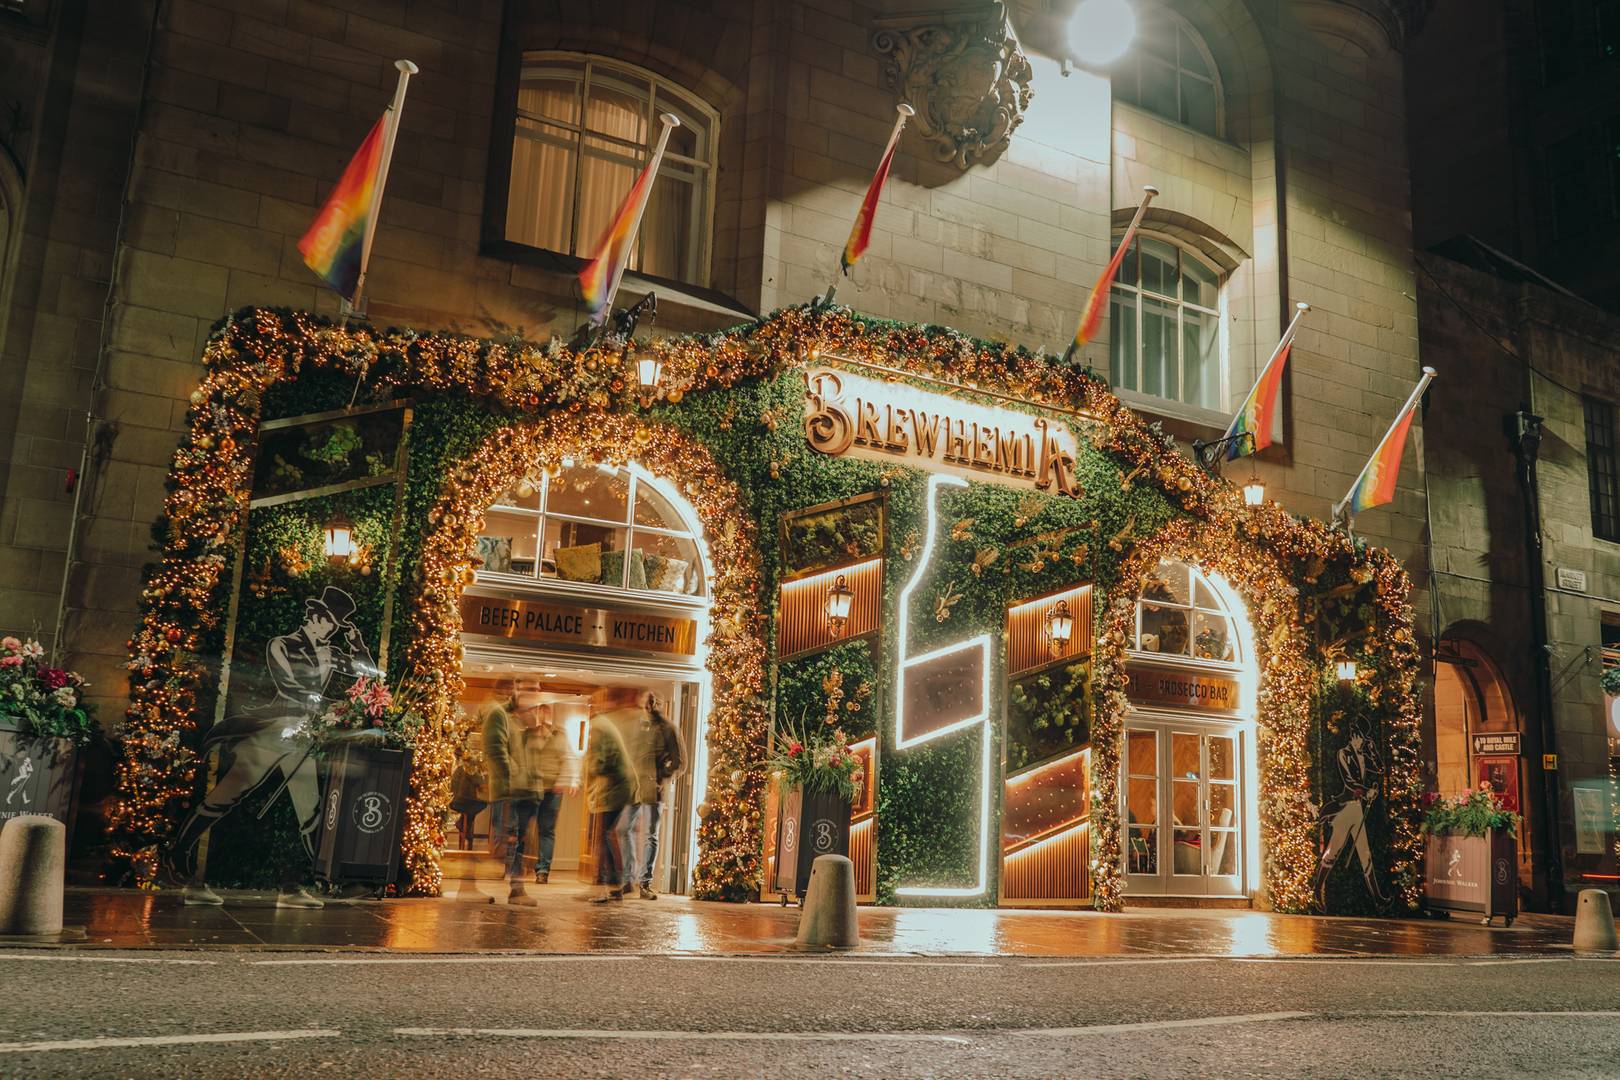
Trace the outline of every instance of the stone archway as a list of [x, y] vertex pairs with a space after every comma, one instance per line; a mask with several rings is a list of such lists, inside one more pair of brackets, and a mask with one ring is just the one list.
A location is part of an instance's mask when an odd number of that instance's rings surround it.
[[1248, 610], [1259, 675], [1257, 710], [1261, 870], [1256, 900], [1277, 910], [1304, 910], [1310, 903], [1310, 879], [1316, 863], [1312, 832], [1315, 817], [1309, 798], [1307, 729], [1314, 672], [1301, 631], [1293, 623], [1297, 595], [1278, 556], [1251, 540], [1224, 516], [1215, 523], [1182, 517], [1134, 546], [1100, 616], [1094, 682], [1097, 716], [1092, 732], [1094, 891], [1099, 907], [1117, 911], [1123, 906], [1117, 787], [1124, 716], [1129, 708], [1125, 659], [1139, 595], [1149, 576], [1163, 559], [1183, 561], [1223, 577], [1240, 596]]
[[[713, 706], [708, 727], [709, 769], [736, 796], [700, 814], [699, 855], [693, 877], [694, 897], [738, 900], [726, 882], [757, 880], [765, 773], [762, 764], [768, 723], [764, 701], [765, 621], [760, 608], [760, 562], [754, 525], [737, 488], [701, 443], [668, 424], [626, 415], [590, 416], [561, 412], [497, 429], [468, 460], [452, 470], [428, 518], [432, 529], [424, 543], [413, 616], [416, 631], [405, 652], [434, 724], [434, 739], [447, 746], [453, 735], [451, 720], [462, 691], [459, 601], [473, 576], [472, 562], [487, 506], [520, 477], [569, 457], [620, 466], [632, 460], [677, 485], [696, 511], [713, 564], [711, 621], [706, 665], [713, 683]], [[441, 766], [415, 783], [406, 828], [437, 829], [449, 800], [449, 754], [431, 752], [423, 756]], [[437, 893], [441, 879], [433, 844], [405, 844], [414, 893]]]

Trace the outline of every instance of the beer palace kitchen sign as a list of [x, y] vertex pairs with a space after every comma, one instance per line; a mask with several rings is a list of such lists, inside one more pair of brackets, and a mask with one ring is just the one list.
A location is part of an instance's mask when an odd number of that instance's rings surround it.
[[694, 620], [617, 610], [574, 606], [541, 600], [500, 598], [465, 594], [460, 606], [464, 632], [575, 646], [619, 649], [690, 656], [695, 650], [697, 630]]
[[920, 389], [911, 385], [820, 367], [808, 371], [804, 429], [811, 448], [829, 456], [850, 456], [885, 462], [897, 461], [923, 470], [1075, 497], [1083, 495], [1074, 473], [1078, 442], [1066, 424], [1015, 410], [995, 408]]

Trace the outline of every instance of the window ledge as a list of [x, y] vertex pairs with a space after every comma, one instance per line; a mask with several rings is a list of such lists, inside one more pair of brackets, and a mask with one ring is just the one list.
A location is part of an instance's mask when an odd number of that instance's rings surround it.
[[[759, 317], [744, 304], [719, 290], [653, 275], [644, 275], [632, 270], [625, 270], [620, 288], [635, 294], [657, 293], [659, 297], [696, 310], [750, 319]], [[504, 240], [486, 242], [479, 253], [483, 256], [540, 268], [574, 279], [589, 261], [581, 257]]]
[[1229, 414], [1115, 387], [1112, 391], [1119, 399], [1135, 411], [1154, 417], [1160, 417], [1177, 420], [1212, 429], [1216, 432], [1224, 432], [1231, 418]]

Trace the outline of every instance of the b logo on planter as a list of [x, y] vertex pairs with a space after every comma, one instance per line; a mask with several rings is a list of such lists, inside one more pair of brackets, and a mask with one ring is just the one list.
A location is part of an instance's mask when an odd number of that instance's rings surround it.
[[340, 813], [341, 790], [334, 788], [328, 798], [328, 809], [325, 824], [325, 829], [330, 830], [335, 828]]
[[833, 822], [823, 819], [815, 822], [814, 831], [813, 850], [820, 854], [832, 851], [835, 843]]
[[358, 796], [353, 804], [352, 815], [354, 824], [360, 831], [369, 835], [379, 832], [390, 823], [392, 816], [392, 808], [390, 800], [382, 792], [370, 791]]

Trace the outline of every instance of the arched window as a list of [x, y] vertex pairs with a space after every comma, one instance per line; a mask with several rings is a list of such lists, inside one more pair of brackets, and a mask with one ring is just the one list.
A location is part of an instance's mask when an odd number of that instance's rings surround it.
[[1240, 660], [1238, 636], [1226, 605], [1204, 575], [1195, 568], [1183, 563], [1166, 560], [1161, 562], [1143, 590], [1138, 607], [1136, 649], [1141, 652], [1236, 667]]
[[1202, 39], [1180, 18], [1168, 12], [1155, 11], [1142, 14], [1136, 41], [1112, 81], [1115, 97], [1211, 136], [1221, 136], [1223, 101], [1218, 69]]
[[1225, 353], [1220, 314], [1221, 275], [1218, 270], [1187, 249], [1164, 240], [1139, 234], [1122, 264], [1111, 293], [1110, 377], [1114, 387], [1204, 408], [1222, 410], [1226, 406], [1224, 361]]
[[672, 112], [682, 122], [672, 133], [628, 267], [642, 273], [697, 284], [706, 284], [717, 122], [714, 111], [693, 96], [653, 74], [627, 64], [577, 54], [537, 53], [525, 56], [519, 85], [504, 238], [518, 244], [589, 257], [648, 157], [659, 130], [658, 115]]
[[698, 527], [655, 478], [638, 466], [580, 465], [567, 461], [555, 476], [541, 474], [519, 480], [489, 509], [477, 549], [484, 574], [509, 574], [612, 588], [698, 596], [704, 594], [703, 570], [696, 539]]

